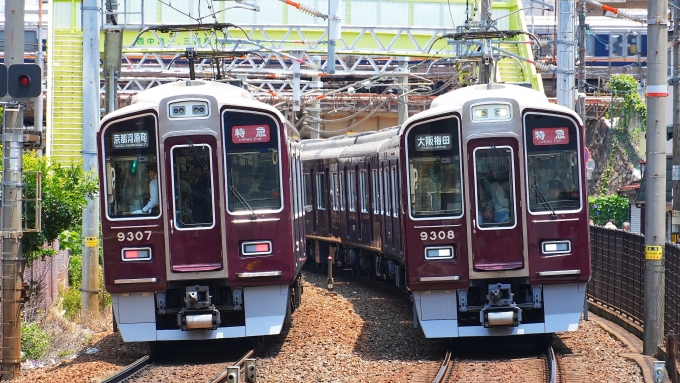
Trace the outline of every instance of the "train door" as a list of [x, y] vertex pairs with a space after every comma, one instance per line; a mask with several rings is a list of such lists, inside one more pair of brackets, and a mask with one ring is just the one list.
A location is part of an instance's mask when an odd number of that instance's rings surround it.
[[468, 174], [471, 185], [471, 211], [469, 216], [472, 221], [471, 239], [472, 263], [474, 271], [492, 271], [515, 270], [524, 268], [523, 243], [523, 232], [521, 216], [520, 189], [518, 154], [518, 142], [514, 139], [508, 138], [472, 139], [468, 144]]
[[347, 171], [347, 218], [348, 238], [352, 241], [356, 242], [361, 237], [360, 230], [360, 224], [359, 213], [357, 207], [357, 186], [356, 167], [351, 165]]
[[194, 136], [190, 137], [172, 137], [165, 141], [165, 154], [166, 194], [170, 202], [167, 206], [170, 230], [169, 245], [170, 267], [173, 272], [190, 272], [219, 270], [223, 268], [223, 259], [220, 221], [217, 217], [217, 209], [219, 197], [216, 145], [216, 139], [211, 136]]
[[381, 203], [380, 184], [379, 165], [370, 168], [371, 174], [371, 209], [371, 244], [376, 247], [382, 248], [381, 239]]

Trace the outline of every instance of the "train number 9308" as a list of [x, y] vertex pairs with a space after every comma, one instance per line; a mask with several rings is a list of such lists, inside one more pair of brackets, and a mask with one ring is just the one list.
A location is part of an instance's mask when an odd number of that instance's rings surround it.
[[125, 232], [119, 232], [117, 233], [117, 237], [118, 241], [131, 241], [135, 240], [140, 241], [146, 238], [146, 240], [150, 240], [152, 231], [148, 230], [149, 231]]
[[424, 231], [420, 233], [420, 237], [422, 241], [429, 240], [438, 240], [436, 239], [443, 240], [447, 239], [451, 240], [454, 239], [455, 235], [453, 230], [448, 230], [450, 231], [432, 231], [428, 232]]

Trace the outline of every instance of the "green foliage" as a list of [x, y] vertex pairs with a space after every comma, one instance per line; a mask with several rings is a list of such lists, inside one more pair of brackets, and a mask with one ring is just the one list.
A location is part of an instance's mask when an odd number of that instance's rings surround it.
[[81, 309], [82, 302], [81, 297], [82, 296], [79, 288], [70, 286], [65, 289], [61, 291], [62, 303], [62, 307], [65, 311], [64, 316], [68, 319], [74, 319], [76, 315]]
[[610, 220], [614, 220], [617, 227], [621, 227], [623, 222], [628, 219], [629, 201], [627, 198], [616, 195], [602, 196], [588, 196], [590, 218], [598, 225], [603, 225]]
[[82, 285], [82, 255], [70, 255], [69, 260], [68, 272], [69, 280], [69, 286], [80, 288]]
[[638, 82], [633, 76], [622, 74], [614, 74], [607, 83], [608, 88], [611, 90], [614, 97], [619, 97], [623, 98], [623, 103], [614, 107], [612, 111], [614, 116], [623, 116], [627, 123], [629, 121], [633, 113], [640, 116], [641, 121], [646, 121], [647, 108], [642, 98], [638, 92]]
[[[46, 157], [38, 157], [33, 153], [24, 155], [24, 172], [40, 172], [42, 176], [42, 202], [41, 231], [36, 233], [24, 233], [22, 241], [25, 256], [29, 266], [34, 260], [52, 255], [51, 252], [41, 251], [43, 244], [53, 242], [65, 230], [72, 230], [80, 227], [82, 219], [82, 211], [87, 203], [87, 197], [91, 198], [98, 189], [97, 179], [93, 173], [85, 173], [81, 165], [75, 163], [68, 166], [62, 166], [52, 162]], [[36, 173], [26, 173], [24, 179], [26, 185], [24, 198], [28, 200], [35, 199], [36, 183]], [[35, 222], [35, 211], [28, 203], [25, 212], [25, 218], [27, 222]]]
[[39, 359], [45, 355], [49, 347], [52, 338], [43, 330], [39, 326], [37, 322], [25, 323], [22, 325], [21, 338], [21, 349], [24, 354], [24, 359], [34, 360]]

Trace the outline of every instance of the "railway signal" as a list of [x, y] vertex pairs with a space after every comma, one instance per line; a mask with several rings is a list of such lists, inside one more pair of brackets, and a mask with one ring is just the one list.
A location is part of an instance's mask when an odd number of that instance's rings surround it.
[[0, 64], [0, 97], [4, 97], [6, 95], [7, 91], [7, 68], [4, 64]]
[[41, 93], [41, 70], [38, 64], [16, 64], [10, 66], [7, 70], [7, 76], [5, 82], [9, 95], [14, 98], [31, 98], [39, 96]]

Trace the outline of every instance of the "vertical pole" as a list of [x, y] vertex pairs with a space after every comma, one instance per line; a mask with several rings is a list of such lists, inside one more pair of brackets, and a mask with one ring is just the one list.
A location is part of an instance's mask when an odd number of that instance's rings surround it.
[[672, 0], [673, 24], [673, 45], [672, 62], [673, 106], [672, 113], [673, 137], [672, 180], [673, 193], [672, 210], [672, 229], [671, 229], [673, 241], [677, 243], [677, 236], [680, 235], [680, 121], [679, 117], [680, 109], [680, 88], [679, 84], [680, 80], [680, 48], [677, 44], [680, 38], [680, 6], [680, 0]]
[[[21, 352], [20, 338], [21, 334], [21, 297], [23, 261], [21, 242], [22, 220], [21, 190], [22, 172], [22, 150], [19, 136], [23, 127], [23, 108], [19, 103], [11, 107], [5, 105], [4, 114], [2, 173], [2, 260], [2, 351], [2, 362], [0, 380], [11, 380], [20, 374]], [[7, 66], [24, 63], [24, 23], [25, 7], [24, 0], [5, 0], [5, 48], [4, 61]]]
[[[96, 134], [100, 118], [100, 81], [99, 77], [100, 59], [99, 48], [100, 44], [99, 31], [98, 0], [83, 0], [82, 6], [83, 30], [84, 34], [83, 45], [83, 165], [85, 172], [97, 171], [96, 146]], [[99, 251], [98, 246], [100, 213], [98, 199], [100, 195], [96, 195], [89, 199], [83, 212], [82, 227], [82, 238], [83, 242], [82, 253], [82, 310], [85, 318], [93, 318], [97, 316], [99, 311], [98, 304]]]
[[[491, 84], [494, 61], [493, 63], [493, 53], [490, 47], [490, 43], [487, 39], [483, 39], [483, 52], [480, 64], [479, 65], [479, 74], [478, 76], [480, 84]], [[492, 18], [492, 4], [490, 0], [481, 0], [481, 8], [479, 24], [483, 30], [489, 30]]]
[[409, 57], [398, 57], [399, 69], [398, 68], [399, 75], [399, 84], [400, 82], [398, 109], [398, 124], [403, 124], [408, 117], [408, 96], [407, 94], [409, 90], [408, 80], [409, 76], [409, 67], [408, 69]]
[[22, 174], [22, 148], [21, 139], [23, 127], [23, 108], [21, 104], [14, 104], [13, 106], [5, 105], [4, 114], [4, 126], [2, 138], [3, 145], [2, 194], [2, 340], [2, 374], [0, 380], [10, 380], [20, 374], [21, 352], [21, 299], [23, 262], [21, 242], [22, 226], [22, 192], [21, 188]]
[[647, 162], [645, 174], [647, 189], [646, 213], [644, 289], [644, 321], [643, 352], [646, 356], [654, 354], [662, 340], [664, 324], [664, 299], [665, 283], [664, 279], [665, 269], [664, 245], [666, 237], [665, 216], [666, 196], [666, 129], [667, 67], [667, 4], [665, 0], [649, 0], [648, 5], [648, 80], [647, 95], [648, 114], [647, 121]]
[[578, 83], [578, 93], [586, 93], [586, 87], [586, 41], [585, 39], [586, 35], [586, 7], [585, 2], [582, 0], [579, 3], [579, 56], [578, 54], [579, 59], [578, 74], [579, 74]]
[[335, 74], [335, 52], [337, 40], [341, 39], [341, 24], [342, 20], [340, 10], [340, 0], [329, 0], [328, 17], [328, 51], [327, 66], [326, 70], [328, 74]]
[[[292, 97], [293, 111], [300, 111], [301, 109], [300, 95], [301, 81], [301, 73], [300, 71], [301, 67], [299, 61], [294, 61], [292, 71], [293, 69], [293, 82], [292, 87], [293, 93]], [[291, 51], [291, 53], [294, 57], [299, 58], [304, 54], [300, 51]]]
[[105, 111], [107, 114], [113, 112], [118, 108], [117, 91], [117, 81], [119, 77], [121, 68], [122, 48], [122, 31], [114, 29], [106, 29], [105, 33], [104, 52], [104, 70], [106, 86], [105, 101]]
[[557, 104], [573, 109], [575, 98], [575, 77], [574, 73], [575, 65], [575, 37], [574, 33], [575, 25], [574, 18], [575, 0], [558, 0], [557, 6], [558, 16], [557, 51], [556, 57], [558, 69], [557, 76]]
[[[311, 128], [312, 126], [311, 138], [320, 138], [320, 134], [321, 124], [319, 120], [320, 119], [321, 105], [320, 101], [316, 97], [312, 103], [310, 108], [308, 108], [312, 117]], [[316, 75], [311, 77], [314, 84], [314, 88], [318, 89], [322, 89], [321, 76]], [[312, 59], [317, 66], [320, 66], [321, 58], [318, 56], [313, 56]]]

